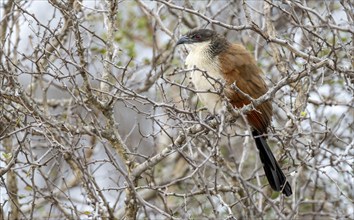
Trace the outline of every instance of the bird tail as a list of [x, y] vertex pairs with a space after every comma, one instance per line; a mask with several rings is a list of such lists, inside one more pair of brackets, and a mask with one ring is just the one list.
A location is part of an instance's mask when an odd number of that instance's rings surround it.
[[254, 130], [252, 133], [256, 143], [256, 145], [259, 151], [261, 162], [263, 163], [263, 167], [267, 178], [270, 185], [272, 189], [276, 191], [280, 191], [287, 196], [289, 196], [292, 194], [292, 190], [290, 184], [288, 183], [284, 174], [280, 168], [264, 137], [260, 136], [260, 134], [258, 131]]

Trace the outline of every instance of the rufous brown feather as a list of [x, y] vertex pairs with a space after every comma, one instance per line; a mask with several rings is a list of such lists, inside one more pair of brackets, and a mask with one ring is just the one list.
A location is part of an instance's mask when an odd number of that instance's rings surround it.
[[[206, 29], [200, 29], [189, 32], [187, 35], [180, 38], [177, 44], [185, 44], [189, 45], [190, 52], [186, 60], [186, 64], [191, 68], [197, 67], [199, 70], [193, 71], [191, 79], [197, 90], [202, 90], [206, 91], [198, 94], [200, 98], [208, 108], [211, 113], [218, 113], [222, 107], [220, 97], [215, 93], [210, 93], [207, 91], [215, 91], [220, 84], [215, 83], [215, 79], [219, 79], [225, 83], [224, 91], [231, 104], [236, 108], [240, 108], [251, 103], [250, 97], [253, 99], [257, 99], [268, 91], [262, 72], [252, 55], [240, 44], [231, 44], [223, 37], [219, 35], [214, 31]], [[280, 191], [287, 196], [292, 194], [291, 187], [282, 171], [266, 141], [267, 129], [271, 122], [273, 109], [270, 101], [266, 101], [258, 106], [253, 110], [247, 113], [246, 117], [248, 122], [252, 129], [252, 135], [257, 146], [266, 176], [271, 187], [276, 191]], [[232, 84], [236, 85], [238, 90], [233, 88]], [[207, 72], [201, 72], [200, 70]]]

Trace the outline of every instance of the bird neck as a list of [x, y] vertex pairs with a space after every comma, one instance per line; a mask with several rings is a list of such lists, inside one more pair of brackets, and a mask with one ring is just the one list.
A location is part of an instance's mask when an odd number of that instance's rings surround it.
[[226, 51], [230, 44], [225, 38], [219, 36], [212, 39], [209, 45], [209, 52], [211, 57], [214, 57], [218, 55], [224, 51]]
[[189, 68], [193, 68], [195, 66], [203, 70], [207, 70], [209, 66], [214, 64], [214, 60], [213, 60], [209, 51], [210, 49], [210, 41], [207, 41], [203, 42], [186, 45], [189, 51], [189, 53], [186, 59], [186, 63]]

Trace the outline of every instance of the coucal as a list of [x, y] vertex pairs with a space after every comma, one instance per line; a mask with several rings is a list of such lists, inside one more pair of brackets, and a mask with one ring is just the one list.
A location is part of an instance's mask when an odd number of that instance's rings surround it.
[[[197, 29], [190, 32], [179, 39], [176, 45], [185, 44], [189, 50], [189, 54], [186, 58], [186, 65], [190, 68], [199, 68], [192, 72], [191, 79], [196, 89], [203, 92], [198, 93], [200, 100], [208, 109], [212, 113], [220, 113], [222, 106], [222, 102], [221, 98], [215, 91], [220, 88], [220, 85], [225, 85], [223, 90], [230, 103], [236, 108], [240, 108], [252, 102], [247, 97], [255, 99], [265, 94], [268, 90], [261, 71], [252, 55], [240, 44], [233, 44], [227, 41], [224, 37], [209, 29]], [[273, 190], [280, 191], [288, 197], [292, 194], [291, 187], [282, 171], [266, 141], [267, 128], [270, 124], [272, 115], [272, 106], [270, 101], [266, 101], [247, 113], [246, 118], [252, 129], [252, 134], [259, 152], [261, 161], [268, 181]], [[235, 84], [244, 94], [233, 89], [231, 84]], [[221, 80], [222, 84], [216, 82], [216, 80]]]

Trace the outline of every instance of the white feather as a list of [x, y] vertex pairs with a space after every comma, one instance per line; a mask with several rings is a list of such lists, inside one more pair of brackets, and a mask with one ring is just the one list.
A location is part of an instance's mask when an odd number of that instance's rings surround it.
[[191, 76], [192, 82], [197, 90], [199, 91], [198, 95], [201, 101], [208, 109], [212, 114], [217, 114], [221, 111], [222, 107], [221, 99], [219, 95], [209, 91], [215, 92], [219, 91], [220, 85], [216, 80], [223, 83], [222, 78], [220, 72], [220, 65], [217, 57], [211, 58], [207, 50], [208, 50], [210, 44], [210, 40], [206, 42], [196, 43], [192, 44], [188, 44], [187, 47], [190, 51], [186, 59], [186, 64], [190, 69], [195, 67], [199, 69], [193, 71]]

